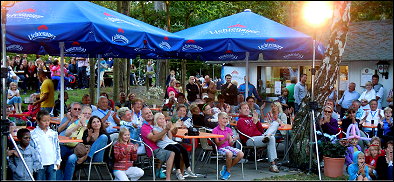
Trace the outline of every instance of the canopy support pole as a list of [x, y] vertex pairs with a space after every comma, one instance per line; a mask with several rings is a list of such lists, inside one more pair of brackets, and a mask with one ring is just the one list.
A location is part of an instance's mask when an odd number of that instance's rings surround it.
[[[1, 25], [2, 39], [2, 59], [3, 61], [1, 66], [2, 72], [7, 70], [6, 48], [6, 19], [7, 21], [6, 15], [8, 11], [6, 7], [1, 6]], [[9, 123], [6, 117], [7, 103], [7, 97], [6, 76], [5, 78], [1, 77], [2, 85], [2, 102], [1, 106], [2, 108], [1, 129], [7, 129], [5, 128], [9, 126]], [[7, 138], [8, 130], [4, 131], [1, 131], [1, 139], [2, 147], [1, 151], [2, 155], [1, 159], [2, 167], [2, 180], [6, 180], [7, 178], [7, 161], [6, 157], [7, 151]]]
[[[60, 112], [60, 120], [61, 122], [64, 117], [64, 107], [65, 103], [64, 96], [64, 63], [64, 42], [59, 42], [60, 54], [61, 58], [60, 59], [60, 69], [61, 77], [60, 81], [61, 85], [60, 92]], [[57, 87], [55, 86], [54, 86], [55, 88]]]
[[245, 56], [246, 62], [246, 69], [245, 67], [246, 71], [246, 75], [245, 86], [245, 96], [244, 100], [246, 101], [246, 99], [248, 96], [249, 79], [249, 52], [246, 52], [246, 58]]

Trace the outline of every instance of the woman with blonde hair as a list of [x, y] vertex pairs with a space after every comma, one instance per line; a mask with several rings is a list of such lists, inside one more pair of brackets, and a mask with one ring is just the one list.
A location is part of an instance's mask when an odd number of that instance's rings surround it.
[[360, 96], [358, 100], [361, 102], [362, 108], [363, 109], [370, 109], [369, 103], [372, 99], [376, 99], [376, 93], [374, 89], [373, 88], [372, 82], [368, 81], [365, 85], [365, 89], [366, 89]]
[[[166, 135], [163, 136], [163, 138], [157, 141], [157, 146], [164, 149], [175, 152], [174, 164], [175, 162], [176, 172], [176, 177], [180, 180], [184, 180], [184, 178], [181, 171], [181, 159], [183, 160], [185, 165], [186, 169], [185, 173], [189, 176], [193, 177], [197, 177], [196, 176], [191, 170], [189, 159], [189, 156], [187, 150], [180, 144], [172, 140], [172, 135], [171, 131], [168, 131]], [[152, 131], [155, 135], [163, 131], [167, 124], [164, 114], [160, 113], [156, 113], [154, 116], [154, 126]], [[172, 127], [180, 127], [175, 125]]]

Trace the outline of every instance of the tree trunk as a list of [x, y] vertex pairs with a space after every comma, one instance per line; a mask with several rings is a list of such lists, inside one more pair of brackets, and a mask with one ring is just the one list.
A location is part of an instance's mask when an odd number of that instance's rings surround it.
[[[315, 88], [319, 92], [315, 92], [315, 100], [321, 107], [331, 92], [328, 91], [333, 87], [337, 79], [337, 72], [346, 43], [350, 18], [350, 9], [351, 1], [339, 1], [334, 3], [334, 13], [328, 45], [326, 47], [324, 58], [315, 78], [314, 82]], [[310, 152], [310, 146], [314, 149], [315, 145], [310, 145], [311, 112], [309, 112], [309, 106], [310, 96], [308, 93], [306, 97], [302, 102], [300, 110], [296, 116], [293, 127], [293, 138], [290, 144], [292, 144], [289, 155], [290, 163], [291, 164], [298, 168], [305, 169], [309, 166]], [[313, 165], [311, 169], [317, 169], [317, 163], [312, 162]], [[313, 161], [316, 161], [316, 151], [312, 155]], [[321, 113], [317, 110], [315, 113], [315, 119]]]
[[[128, 86], [127, 80], [124, 78], [127, 78], [125, 69], [124, 69], [127, 63], [126, 63], [125, 59], [118, 59], [114, 60], [113, 72], [114, 76], [113, 81], [113, 99], [115, 103], [118, 99], [119, 90], [121, 91], [125, 91], [127, 86]], [[130, 1], [117, 1], [117, 12], [121, 13], [125, 15], [129, 16], [130, 8]]]
[[166, 10], [165, 8], [166, 13], [167, 31], [170, 32], [171, 32], [171, 28], [170, 17], [170, 13], [169, 9], [170, 7], [170, 3], [169, 1], [165, 1], [165, 3], [166, 7], [165, 5]]
[[95, 65], [97, 61], [96, 62], [96, 58], [91, 58], [89, 59], [90, 71], [89, 88], [89, 93], [91, 101], [91, 104], [97, 104], [95, 103], [96, 101], [95, 87], [96, 81], [95, 77], [97, 74], [95, 72]]

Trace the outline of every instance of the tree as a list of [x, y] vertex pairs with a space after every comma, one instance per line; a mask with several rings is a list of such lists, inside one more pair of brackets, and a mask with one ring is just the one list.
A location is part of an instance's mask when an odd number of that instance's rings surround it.
[[[350, 9], [351, 1], [338, 1], [334, 3], [334, 12], [329, 41], [324, 56], [324, 58], [314, 81], [315, 89], [319, 89], [319, 92], [315, 92], [315, 101], [322, 106], [329, 95], [329, 91], [334, 85], [338, 75], [336, 74], [341, 62], [341, 58], [345, 48], [348, 31], [350, 20]], [[295, 120], [293, 127], [294, 132], [292, 146], [290, 149], [290, 163], [299, 168], [305, 169], [309, 162], [309, 157], [315, 158], [316, 153], [313, 153], [310, 157], [310, 147], [315, 147], [314, 145], [310, 145], [310, 125], [311, 112], [309, 112], [309, 107], [310, 95], [308, 94], [303, 100], [300, 110], [297, 114]], [[316, 112], [318, 116], [320, 112]]]

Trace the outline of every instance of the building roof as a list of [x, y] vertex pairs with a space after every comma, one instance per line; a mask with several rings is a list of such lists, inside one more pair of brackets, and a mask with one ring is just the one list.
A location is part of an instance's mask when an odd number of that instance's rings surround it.
[[350, 23], [348, 36], [344, 53], [342, 57], [342, 61], [363, 60], [393, 60], [393, 20], [383, 20], [381, 21], [372, 21], [352, 22]]

